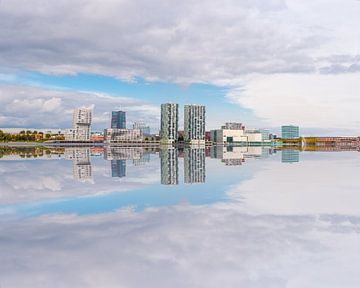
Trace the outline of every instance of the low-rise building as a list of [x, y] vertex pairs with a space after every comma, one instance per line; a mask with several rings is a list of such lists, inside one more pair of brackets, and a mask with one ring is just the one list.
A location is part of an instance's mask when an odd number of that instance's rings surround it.
[[104, 130], [104, 142], [111, 144], [112, 143], [133, 142], [140, 142], [144, 140], [142, 131], [139, 129], [117, 129], [109, 128]]
[[262, 133], [258, 130], [247, 130], [245, 131], [245, 135], [247, 138], [247, 142], [256, 143], [261, 143], [263, 142]]
[[237, 143], [246, 142], [248, 141], [246, 136], [244, 132], [244, 130], [240, 129], [241, 130], [229, 129], [218, 129], [216, 130], [211, 130], [210, 133], [210, 140], [215, 143], [224, 143], [222, 144], [229, 143]]
[[263, 141], [263, 133], [259, 130], [245, 130], [245, 127], [240, 123], [226, 123], [221, 129], [211, 130], [210, 133], [210, 139], [213, 143], [230, 144], [234, 143], [235, 144], [242, 144], [240, 143], [248, 144], [246, 143], [261, 144]]

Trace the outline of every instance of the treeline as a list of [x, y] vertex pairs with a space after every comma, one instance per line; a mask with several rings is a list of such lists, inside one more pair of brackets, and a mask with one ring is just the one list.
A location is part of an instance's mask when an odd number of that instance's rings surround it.
[[63, 135], [57, 135], [45, 134], [42, 132], [26, 130], [28, 131], [20, 131], [20, 133], [16, 134], [7, 133], [1, 130], [0, 131], [0, 142], [31, 142], [38, 141], [40, 142], [52, 139], [59, 140], [63, 140]]

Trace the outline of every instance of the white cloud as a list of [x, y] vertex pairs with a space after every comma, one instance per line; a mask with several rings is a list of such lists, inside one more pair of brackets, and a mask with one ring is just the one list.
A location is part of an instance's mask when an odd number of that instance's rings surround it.
[[351, 129], [353, 133], [360, 134], [360, 122], [358, 118], [358, 108], [360, 105], [360, 96], [358, 92], [360, 88], [359, 74], [326, 75], [316, 74], [278, 74], [274, 75], [257, 75], [249, 76], [245, 82], [246, 84], [241, 89], [236, 88], [229, 92], [227, 96], [229, 100], [239, 104], [246, 108], [252, 109], [258, 117], [263, 118], [272, 126], [279, 126], [285, 124], [298, 124], [302, 127], [312, 128], [313, 127], [330, 127], [335, 130], [332, 133], [341, 134], [343, 129]]
[[72, 1], [68, 0], [57, 3], [35, 0], [30, 3], [23, 0], [4, 0], [1, 4], [0, 17], [1, 21], [0, 30], [1, 39], [0, 50], [3, 56], [0, 62], [4, 67], [34, 70], [48, 73], [73, 74], [82, 72], [103, 74], [128, 79], [135, 76], [182, 83], [205, 82], [226, 82], [248, 73], [309, 72], [314, 71], [319, 65], [317, 57], [339, 54], [351, 55], [358, 54], [358, 41], [360, 32], [352, 28], [357, 26], [360, 6], [358, 1], [347, 0], [341, 2], [334, 0], [299, 1], [289, 0], [256, 1], [208, 1], [204, 0], [196, 1], [166, 2], [159, 0], [149, 2], [144, 0], [130, 1]]

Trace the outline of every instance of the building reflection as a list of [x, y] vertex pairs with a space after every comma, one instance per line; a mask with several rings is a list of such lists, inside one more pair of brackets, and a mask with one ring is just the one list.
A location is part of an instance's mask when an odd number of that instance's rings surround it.
[[299, 162], [299, 150], [282, 150], [281, 153], [281, 162], [284, 163], [294, 163]]
[[111, 160], [111, 173], [112, 177], [119, 177], [119, 178], [127, 176], [126, 175], [126, 160]]
[[216, 159], [220, 159], [222, 163], [223, 163], [227, 166], [236, 166], [241, 165], [245, 162], [247, 158], [264, 158], [268, 157], [271, 152], [267, 149], [262, 147], [236, 146], [211, 146], [210, 149], [210, 157]]
[[178, 185], [178, 151], [176, 148], [172, 147], [164, 147], [160, 149], [159, 156], [160, 154], [161, 175], [161, 184], [166, 185]]
[[[127, 176], [127, 169], [129, 164], [138, 169], [151, 162], [151, 154], [155, 154], [159, 153], [160, 161], [160, 169], [161, 173], [160, 178], [161, 184], [166, 185], [179, 185], [179, 159], [183, 159], [183, 163], [184, 183], [190, 184], [195, 183], [205, 183], [206, 179], [206, 157], [210, 157], [214, 159], [219, 159], [225, 166], [236, 166], [243, 165], [248, 158], [267, 158], [271, 154], [275, 152], [271, 149], [267, 149], [260, 147], [248, 147], [234, 146], [188, 147], [177, 148], [172, 146], [157, 148], [133, 147], [120, 147], [107, 146], [103, 147], [69, 147], [63, 148], [64, 158], [73, 162], [73, 178], [80, 181], [93, 180], [93, 175], [91, 157], [102, 157], [109, 162], [111, 170], [110, 177], [119, 178], [123, 178]], [[299, 161], [299, 151], [295, 150], [282, 150], [282, 162], [290, 163]]]
[[206, 178], [205, 171], [205, 148], [195, 147], [197, 148], [190, 147], [184, 150], [184, 182], [189, 184], [196, 183], [204, 183]]
[[92, 180], [92, 168], [90, 160], [90, 148], [88, 147], [66, 147], [65, 150], [64, 155], [65, 153], [65, 159], [70, 160], [73, 162], [73, 178], [80, 181], [91, 180]]

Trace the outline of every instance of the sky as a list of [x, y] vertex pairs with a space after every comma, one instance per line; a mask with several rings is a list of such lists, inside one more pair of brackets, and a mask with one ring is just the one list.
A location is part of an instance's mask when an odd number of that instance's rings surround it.
[[282, 124], [300, 125], [302, 135], [360, 135], [360, 122], [357, 117], [360, 103], [360, 32], [359, 28], [360, 0], [289, 0], [165, 1], [125, 0], [119, 1], [72, 0], [50, 1], [0, 0], [0, 127], [67, 128], [71, 126], [72, 110], [78, 107], [92, 107], [94, 111], [93, 130], [101, 130], [109, 126], [111, 110], [119, 109], [127, 111], [128, 127], [138, 119], [149, 124], [154, 132], [159, 129], [159, 105], [165, 102], [177, 102], [182, 106], [187, 103], [207, 105], [207, 129], [217, 128], [227, 121], [238, 121], [250, 128], [268, 128], [277, 133]]

